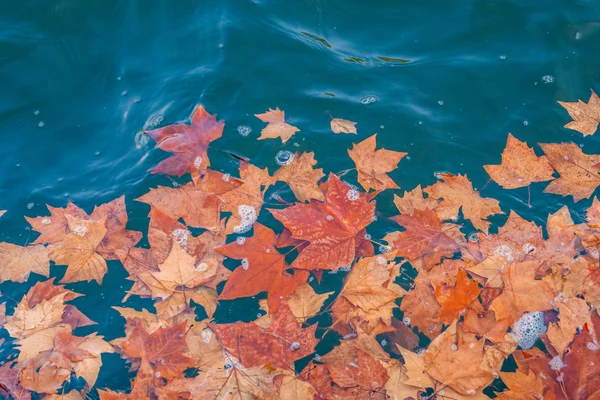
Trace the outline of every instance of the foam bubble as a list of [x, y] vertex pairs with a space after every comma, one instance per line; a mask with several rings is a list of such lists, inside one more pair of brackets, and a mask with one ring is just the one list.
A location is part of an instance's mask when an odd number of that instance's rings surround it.
[[385, 258], [380, 256], [378, 256], [376, 260], [376, 262], [380, 265], [385, 265], [387, 262]]
[[526, 254], [533, 253], [536, 251], [536, 247], [529, 243], [525, 243], [522, 248], [523, 250]]
[[224, 173], [221, 179], [226, 182], [229, 182], [231, 175], [228, 173], [225, 174]]
[[210, 329], [206, 328], [201, 333], [201, 337], [204, 343], [208, 344], [210, 341], [212, 337], [213, 333]]
[[544, 316], [543, 312], [529, 312], [524, 314], [515, 324], [511, 333], [512, 338], [517, 342], [522, 349], [530, 349], [534, 345], [540, 334], [545, 333], [547, 328], [544, 322]]
[[479, 237], [478, 237], [477, 233], [473, 232], [474, 233], [469, 234], [468, 238], [469, 242], [473, 242], [474, 243], [479, 241]]
[[554, 77], [550, 75], [546, 75], [542, 77], [542, 81], [546, 84], [552, 83], [554, 81]]
[[205, 263], [202, 262], [197, 265], [196, 265], [194, 269], [199, 272], [204, 272], [208, 269], [208, 265]]
[[79, 236], [84, 236], [87, 232], [87, 227], [84, 225], [78, 225], [74, 227], [73, 232], [74, 233]]
[[360, 197], [360, 193], [358, 190], [354, 189], [350, 189], [347, 193], [347, 196], [348, 200], [353, 201], [355, 201], [359, 199]]
[[202, 157], [198, 156], [194, 159], [193, 165], [194, 164], [195, 169], [199, 169], [201, 165], [203, 160]]
[[362, 98], [361, 97], [360, 102], [364, 105], [366, 105], [374, 103], [378, 100], [376, 96], [366, 96]]
[[565, 367], [565, 365], [561, 358], [558, 355], [554, 357], [549, 361], [549, 364], [552, 370], [558, 371], [563, 368]]
[[381, 342], [381, 346], [386, 346], [388, 343], [386, 339], [382, 339]]
[[291, 351], [297, 351], [301, 346], [299, 342], [295, 341], [291, 343], [290, 348]]
[[249, 126], [241, 125], [237, 127], [237, 130], [240, 135], [244, 137], [248, 136], [252, 131], [252, 130]]
[[236, 243], [239, 245], [243, 245], [245, 243], [246, 239], [246, 237], [240, 236], [236, 238]]
[[403, 322], [406, 326], [410, 326], [411, 324], [411, 319], [409, 317], [405, 317], [403, 318]]
[[28, 203], [27, 205], [27, 209], [31, 209], [36, 205], [33, 203]]
[[508, 246], [504, 244], [502, 244], [495, 249], [495, 254], [500, 255], [506, 258], [508, 262], [512, 262], [514, 259], [512, 249]]
[[244, 270], [248, 270], [249, 268], [249, 263], [247, 258], [243, 258], [245, 259], [242, 259], [241, 263], [242, 267]]
[[176, 229], [172, 231], [172, 235], [174, 239], [175, 242], [185, 249], [187, 248], [187, 244], [188, 238], [190, 234], [190, 231], [183, 229]]
[[597, 351], [599, 348], [598, 344], [597, 344], [593, 342], [588, 342], [586, 345], [588, 349], [588, 350], [593, 351]]
[[386, 253], [390, 251], [391, 251], [391, 246], [387, 246], [381, 245], [378, 248], [379, 252], [382, 253]]
[[257, 218], [257, 213], [254, 207], [247, 205], [238, 205], [238, 213], [240, 217], [240, 223], [233, 228], [234, 233], [242, 234], [248, 232], [252, 227]]
[[50, 218], [44, 218], [41, 220], [41, 224], [44, 225], [48, 225], [52, 223], [50, 222], [52, 222]]
[[294, 159], [294, 154], [289, 151], [285, 150], [280, 150], [277, 154], [275, 158], [276, 163], [281, 166], [285, 166], [288, 165], [292, 163]]
[[335, 218], [331, 215], [327, 215], [326, 218], [328, 221], [331, 221]]

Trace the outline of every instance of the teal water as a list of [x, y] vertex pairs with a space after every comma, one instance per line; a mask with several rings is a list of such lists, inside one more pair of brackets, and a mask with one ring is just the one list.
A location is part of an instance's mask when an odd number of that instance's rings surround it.
[[[481, 165], [498, 163], [508, 132], [529, 143], [575, 141], [588, 153], [600, 153], [600, 141], [561, 127], [570, 120], [556, 100], [588, 99], [590, 88], [600, 89], [600, 2], [590, 0], [554, 1], [350, 1], [346, 0], [232, 1], [193, 1], [25, 0], [0, 3], [0, 121], [1, 141], [0, 209], [9, 210], [0, 220], [1, 240], [22, 244], [34, 239], [23, 216], [46, 215], [45, 204], [64, 207], [69, 199], [88, 211], [125, 193], [130, 217], [130, 229], [145, 230], [148, 207], [133, 200], [157, 185], [171, 185], [169, 178], [151, 175], [146, 171], [167, 156], [135, 134], [145, 127], [185, 120], [198, 102], [225, 121], [225, 132], [210, 154], [214, 169], [236, 174], [237, 162], [218, 149], [245, 156], [260, 167], [277, 168], [274, 158], [279, 150], [314, 151], [320, 167], [335, 172], [354, 167], [346, 149], [377, 131], [379, 146], [410, 153], [391, 176], [405, 190], [435, 182], [434, 172], [466, 173], [479, 189], [489, 180]], [[73, 302], [99, 325], [91, 328], [110, 339], [123, 335], [123, 321], [108, 305], [119, 305], [129, 285], [119, 264], [111, 261], [104, 284], [80, 283], [68, 286], [86, 296]], [[575, 214], [591, 203], [588, 199], [574, 205], [570, 199], [541, 194], [545, 184], [532, 185], [532, 208], [527, 207], [527, 189], [504, 191], [493, 182], [486, 186], [483, 195], [498, 198], [504, 210], [512, 209], [524, 217], [543, 225], [547, 215], [567, 203]], [[278, 140], [256, 141], [263, 124], [252, 115], [276, 106], [286, 111], [289, 122], [302, 130], [285, 145]], [[117, 355], [108, 355], [96, 386], [127, 390], [130, 381]], [[358, 136], [332, 134], [329, 128], [330, 115], [358, 121]], [[0, 288], [10, 310], [39, 276], [24, 284], [3, 283]], [[394, 214], [390, 192], [379, 197], [378, 210], [385, 216]], [[223, 320], [233, 320], [252, 305], [229, 308], [221, 313]], [[370, 233], [380, 238], [390, 226], [380, 225]], [[253, 128], [246, 138], [236, 131], [241, 124]], [[15, 353], [9, 342], [3, 346], [2, 358]], [[151, 307], [150, 303], [131, 299], [128, 305]], [[52, 276], [61, 276], [65, 267], [56, 267]], [[368, 104], [360, 103], [370, 96], [377, 101]], [[260, 220], [273, 221], [264, 213]]]

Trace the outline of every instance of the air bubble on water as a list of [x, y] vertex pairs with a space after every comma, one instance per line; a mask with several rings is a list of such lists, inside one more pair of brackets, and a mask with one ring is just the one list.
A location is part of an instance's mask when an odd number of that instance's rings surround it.
[[251, 206], [242, 204], [238, 206], [238, 213], [240, 217], [240, 224], [233, 226], [233, 232], [238, 234], [242, 234], [248, 232], [252, 227], [257, 218], [257, 214], [255, 208]]
[[40, 111], [38, 110], [36, 110], [32, 113], [37, 116], [38, 115], [40, 114]]
[[319, 361], [321, 360], [321, 356], [319, 354], [315, 353], [314, 357], [313, 357], [315, 361]]
[[510, 335], [519, 345], [523, 349], [530, 349], [535, 343], [539, 335], [546, 332], [547, 327], [544, 322], [544, 316], [543, 312], [529, 312], [523, 314], [521, 318], [516, 322]]
[[193, 164], [196, 169], [200, 169], [200, 167], [202, 163], [203, 160], [201, 156], [197, 156], [194, 160]]
[[293, 145], [295, 147], [300, 147], [300, 144], [296, 142], [294, 142]]
[[374, 103], [378, 101], [377, 97], [373, 96], [366, 96], [362, 98], [361, 97], [360, 102], [364, 105], [366, 105]]
[[411, 324], [411, 319], [409, 317], [405, 317], [403, 318], [403, 322], [406, 326], [410, 326]]
[[380, 129], [385, 129], [385, 126], [384, 125], [380, 125]]
[[27, 205], [27, 209], [31, 210], [35, 205], [34, 203], [28, 203]]
[[405, 157], [406, 160], [410, 160], [412, 158], [408, 155], [406, 156]]
[[87, 229], [85, 225], [78, 225], [74, 227], [73, 232], [75, 234], [79, 236], [83, 236], [87, 233]]
[[204, 343], [207, 344], [211, 341], [213, 333], [210, 329], [206, 328], [201, 333], [201, 337]]
[[536, 247], [529, 243], [527, 243], [522, 246], [523, 250], [526, 254], [533, 253], [536, 251]]
[[386, 346], [388, 343], [386, 339], [382, 339], [381, 342], [381, 346]]
[[133, 100], [134, 103], [139, 103], [141, 101], [141, 97], [135, 97]]
[[456, 344], [452, 344], [451, 346], [451, 350], [453, 351], [457, 351], [458, 350], [458, 346]]
[[41, 121], [38, 123], [38, 127], [42, 128], [45, 124], [45, 122], [43, 121]]
[[369, 234], [365, 234], [364, 237], [366, 240], [370, 240], [371, 239], [371, 235]]
[[387, 246], [381, 245], [378, 248], [379, 252], [382, 253], [386, 253], [390, 251], [391, 251], [391, 246]]
[[143, 130], [139, 130], [136, 134], [134, 138], [135, 145], [138, 150], [143, 148], [144, 147], [145, 147], [149, 140], [149, 135], [145, 134]]
[[122, 91], [121, 95], [124, 96], [126, 96], [128, 94], [127, 90], [123, 90], [125, 91]]
[[546, 75], [542, 77], [542, 81], [546, 84], [552, 83], [554, 81], [554, 77], [550, 75]]
[[207, 271], [208, 267], [208, 265], [206, 263], [202, 262], [197, 265], [196, 264], [195, 270], [199, 272], [203, 272]]
[[424, 356], [425, 350], [426, 349], [418, 349], [416, 353], [421, 357]]
[[558, 371], [563, 368], [565, 367], [565, 365], [562, 359], [558, 355], [554, 357], [549, 361], [550, 368], [553, 370]]
[[528, 126], [529, 124], [530, 123], [526, 120], [524, 120], [523, 123], [524, 126]]
[[328, 221], [331, 221], [335, 218], [331, 215], [327, 215], [326, 218]]
[[174, 239], [174, 241], [182, 247], [182, 248], [187, 249], [187, 243], [189, 235], [191, 234], [190, 231], [183, 229], [176, 229], [172, 231], [172, 235]]
[[498, 57], [502, 60], [504, 60], [508, 57], [505, 55], [500, 55], [500, 57]]
[[301, 347], [299, 342], [295, 341], [291, 343], [290, 348], [291, 351], [297, 351]]
[[242, 267], [244, 270], [248, 270], [249, 268], [249, 263], [247, 258], [243, 258], [245, 259], [242, 259], [241, 263]]
[[348, 200], [353, 201], [355, 201], [359, 199], [360, 197], [360, 193], [358, 190], [354, 189], [351, 189], [346, 193]]
[[512, 262], [514, 259], [512, 249], [508, 246], [504, 244], [502, 244], [495, 249], [495, 254], [498, 255], [505, 257], [508, 262]]
[[252, 130], [249, 126], [243, 125], [241, 125], [237, 127], [237, 130], [240, 135], [244, 137], [248, 136], [252, 131]]
[[232, 363], [228, 362], [226, 364], [225, 362], [224, 369], [227, 369], [225, 370], [230, 369], [233, 367]]
[[285, 150], [280, 150], [277, 154], [275, 158], [276, 163], [280, 166], [284, 166], [288, 165], [293, 162], [294, 158], [294, 154], [289, 151]]
[[469, 242], [473, 242], [474, 243], [479, 241], [479, 238], [477, 234], [478, 233], [472, 232], [468, 237]]
[[444, 105], [444, 101], [443, 100], [439, 100], [438, 103], [441, 107], [442, 106]]
[[52, 223], [50, 222], [52, 222], [50, 218], [44, 218], [41, 220], [41, 224], [44, 225], [48, 225]]
[[95, 156], [99, 156], [101, 154], [100, 151], [96, 151], [95, 154]]
[[224, 174], [223, 173], [222, 179], [223, 181], [228, 182], [229, 182], [231, 175], [228, 173]]
[[243, 245], [245, 243], [246, 239], [246, 237], [240, 236], [236, 238], [236, 243], [239, 245]]
[[575, 37], [576, 40], [580, 40], [582, 38], [582, 34], [580, 32], [576, 32]]
[[352, 332], [343, 336], [342, 339], [345, 340], [353, 339], [357, 337], [357, 333], [353, 332]]

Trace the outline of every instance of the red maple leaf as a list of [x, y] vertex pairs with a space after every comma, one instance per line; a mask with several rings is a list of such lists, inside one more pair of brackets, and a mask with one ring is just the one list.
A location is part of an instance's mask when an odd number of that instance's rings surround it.
[[270, 210], [276, 219], [283, 223], [285, 227], [291, 231], [293, 238], [305, 240], [310, 243], [299, 255], [292, 265], [293, 268], [313, 270], [320, 269], [333, 269], [350, 265], [356, 256], [357, 250], [360, 244], [360, 232], [374, 220], [375, 203], [368, 200], [367, 195], [345, 184], [335, 174], [331, 174], [326, 184], [325, 203], [313, 200], [308, 204], [300, 204], [281, 210]]
[[223, 135], [224, 121], [216, 121], [216, 116], [209, 114], [200, 104], [191, 115], [191, 125], [183, 124], [174, 124], [145, 132], [157, 143], [156, 147], [174, 154], [151, 169], [152, 174], [160, 173], [171, 175], [181, 176], [187, 172], [191, 174], [194, 181], [198, 180], [200, 171], [204, 170], [210, 166], [207, 150], [209, 144]]

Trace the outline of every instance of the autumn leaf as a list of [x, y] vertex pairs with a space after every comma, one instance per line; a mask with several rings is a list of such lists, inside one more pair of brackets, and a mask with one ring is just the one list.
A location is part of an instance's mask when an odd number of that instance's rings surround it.
[[397, 165], [400, 161], [408, 153], [394, 151], [383, 149], [376, 150], [376, 134], [358, 144], [354, 144], [352, 149], [348, 151], [349, 157], [355, 162], [358, 173], [358, 181], [367, 192], [371, 189], [377, 190], [392, 189], [398, 188], [397, 184], [386, 174], [396, 169]]
[[454, 324], [436, 338], [429, 346], [424, 354], [425, 370], [430, 377], [447, 385], [461, 394], [465, 395], [474, 394], [476, 390], [490, 383], [494, 378], [491, 372], [481, 369], [480, 366], [483, 361], [484, 340], [482, 339], [475, 342], [467, 343], [459, 343], [456, 332], [456, 327]]
[[66, 235], [63, 242], [49, 246], [49, 257], [58, 264], [67, 265], [67, 270], [61, 282], [66, 283], [81, 281], [83, 280], [87, 281], [96, 280], [100, 285], [107, 270], [107, 265], [105, 260], [98, 252], [98, 248], [107, 233], [106, 224], [107, 216], [97, 221], [85, 220], [66, 215], [68, 221], [70, 233]]
[[243, 297], [254, 296], [261, 292], [268, 292], [268, 304], [270, 312], [275, 312], [279, 307], [281, 300], [289, 297], [299, 285], [306, 281], [309, 274], [305, 271], [297, 271], [293, 274], [286, 272], [288, 268], [284, 254], [280, 254], [274, 246], [277, 238], [272, 230], [256, 222], [254, 226], [254, 235], [249, 238], [238, 237], [238, 240], [227, 245], [216, 249], [218, 253], [231, 258], [243, 260], [242, 265], [236, 269], [226, 283], [219, 298], [228, 300]]
[[394, 195], [394, 204], [400, 213], [404, 215], [414, 215], [415, 210], [419, 210], [423, 211], [428, 210], [433, 210], [436, 208], [440, 201], [423, 196], [423, 192], [420, 184], [416, 188], [409, 192], [405, 191], [403, 196]]
[[269, 111], [262, 114], [255, 114], [255, 116], [264, 122], [269, 124], [261, 130], [261, 136], [257, 139], [261, 140], [281, 137], [282, 143], [286, 143], [299, 129], [296, 127], [286, 123], [284, 116], [284, 112], [277, 108], [274, 110], [269, 108]]
[[463, 269], [459, 269], [455, 287], [447, 287], [440, 285], [436, 285], [434, 295], [442, 307], [440, 311], [440, 320], [446, 324], [450, 324], [458, 318], [460, 313], [462, 312], [478, 297], [480, 290], [477, 283], [469, 278]]
[[564, 380], [565, 390], [569, 399], [597, 399], [600, 395], [600, 376], [598, 373], [598, 365], [600, 365], [600, 353], [594, 337], [588, 332], [582, 331], [575, 339], [568, 353], [564, 357], [563, 362], [566, 368], [560, 372], [564, 372]]
[[539, 144], [553, 168], [560, 174], [560, 177], [551, 182], [543, 192], [557, 194], [564, 196], [572, 195], [575, 202], [591, 196], [600, 183], [599, 169], [596, 165], [600, 162], [600, 155], [590, 155], [583, 153], [580, 147], [572, 143], [564, 143], [560, 144]]
[[153, 130], [145, 131], [157, 144], [157, 148], [174, 154], [150, 170], [154, 174], [160, 173], [170, 175], [182, 176], [186, 173], [190, 173], [195, 182], [199, 179], [200, 171], [204, 170], [210, 166], [207, 150], [210, 143], [222, 136], [224, 121], [217, 121], [216, 116], [209, 114], [201, 104], [195, 108], [191, 116], [191, 124], [174, 124]]
[[444, 257], [451, 258], [458, 249], [458, 245], [455, 240], [448, 235], [443, 229], [438, 218], [434, 212], [429, 210], [415, 210], [413, 215], [401, 215], [390, 218], [406, 229], [405, 231], [394, 234], [388, 234], [384, 240], [392, 243], [392, 249], [396, 251], [398, 256], [402, 256], [411, 261], [420, 260], [423, 266], [428, 269], [439, 263]]
[[530, 185], [533, 182], [540, 182], [553, 179], [554, 168], [550, 164], [545, 156], [537, 157], [532, 148], [528, 147], [526, 143], [519, 140], [509, 133], [505, 150], [502, 154], [502, 163], [499, 165], [483, 165], [486, 171], [494, 181], [504, 188], [509, 189], [514, 189]]
[[487, 234], [490, 224], [486, 217], [495, 214], [502, 213], [498, 201], [491, 198], [482, 198], [477, 190], [475, 190], [466, 175], [438, 174], [441, 181], [424, 189], [430, 198], [439, 199], [443, 200], [435, 210], [440, 219], [444, 220], [457, 218], [461, 208], [465, 219], [469, 219], [475, 228]]
[[303, 283], [298, 286], [290, 298], [289, 297], [288, 305], [292, 313], [302, 322], [318, 313], [326, 300], [333, 292], [329, 292], [321, 294], [317, 294], [311, 286], [307, 283]]
[[46, 205], [51, 215], [42, 217], [42, 216], [33, 218], [29, 217], [25, 217], [27, 221], [31, 224], [33, 230], [39, 232], [40, 236], [32, 243], [36, 244], [55, 243], [62, 242], [69, 232], [68, 222], [65, 215], [70, 215], [77, 218], [86, 219], [88, 216], [86, 212], [71, 202], [69, 202], [66, 208], [56, 208]]
[[246, 323], [240, 322], [232, 324], [211, 324], [210, 328], [215, 332], [224, 348], [234, 356], [238, 358], [244, 367], [262, 366], [267, 364], [284, 369], [293, 368], [294, 362], [312, 353], [318, 341], [315, 337], [316, 324], [304, 329], [292, 313], [287, 305], [282, 305], [273, 316], [270, 326], [266, 329], [261, 328], [253, 323]]
[[533, 399], [540, 399], [544, 398], [544, 385], [541, 378], [535, 375], [531, 369], [528, 374], [522, 371], [518, 370], [515, 372], [500, 372], [499, 375], [509, 390], [507, 390], [499, 394], [498, 399], [506, 400]]
[[358, 134], [355, 126], [356, 122], [351, 121], [339, 118], [333, 118], [330, 123], [331, 129], [334, 133], [338, 134], [342, 133], [351, 134]]
[[34, 245], [25, 247], [3, 242], [0, 245], [0, 283], [9, 280], [15, 282], [25, 282], [29, 277], [32, 272], [48, 277], [50, 272], [50, 261], [48, 255], [48, 249], [40, 245]]
[[333, 382], [344, 388], [356, 388], [358, 385], [358, 390], [365, 393], [355, 398], [372, 398], [383, 391], [384, 386], [389, 379], [386, 369], [379, 361], [361, 349], [356, 349], [357, 359], [355, 365], [326, 364], [330, 372]]
[[373, 220], [375, 204], [368, 201], [365, 195], [346, 185], [334, 174], [330, 174], [324, 203], [313, 201], [309, 204], [299, 204], [280, 210], [270, 210], [274, 217], [281, 222], [292, 232], [292, 236], [296, 239], [306, 240], [311, 243], [301, 252], [292, 265], [294, 268], [311, 270], [320, 269], [333, 269], [350, 265], [355, 257], [358, 239], [357, 235]]
[[440, 320], [441, 307], [436, 298], [432, 287], [427, 283], [422, 280], [418, 280], [415, 285], [403, 298], [400, 308], [404, 313], [406, 323], [419, 329], [424, 334], [432, 340], [439, 335], [443, 326]]
[[185, 369], [194, 365], [194, 361], [188, 357], [183, 355], [183, 349], [186, 344], [186, 327], [184, 322], [170, 327], [160, 328], [151, 333], [147, 332], [142, 324], [138, 324], [125, 342], [123, 342], [123, 350], [126, 355], [133, 358], [140, 358], [150, 363], [158, 375], [166, 379], [173, 379], [180, 375]]
[[536, 272], [540, 264], [535, 261], [527, 261], [507, 264], [502, 273], [502, 277], [504, 284], [504, 290], [501, 295], [494, 300], [489, 309], [495, 311], [497, 320], [509, 318], [513, 321], [517, 320], [526, 312], [545, 311], [553, 308], [552, 301], [555, 295], [552, 285], [547, 279], [535, 279]]
[[314, 152], [300, 154], [296, 153], [293, 160], [290, 164], [285, 165], [278, 169], [273, 176], [280, 181], [286, 182], [292, 190], [298, 201], [305, 202], [314, 199], [324, 201], [324, 195], [318, 185], [319, 180], [324, 176], [322, 168], [316, 169], [313, 168], [317, 162], [314, 158]]
[[176, 188], [160, 187], [152, 190], [136, 200], [146, 203], [157, 209], [167, 216], [175, 220], [182, 218], [188, 226], [199, 227], [214, 231], [220, 229], [220, 213], [223, 202], [215, 195], [201, 190], [191, 183]]
[[248, 232], [252, 227], [259, 215], [264, 201], [264, 195], [268, 189], [277, 179], [270, 176], [267, 168], [261, 169], [251, 164], [243, 163], [240, 167], [240, 176], [242, 184], [234, 189], [219, 195], [220, 198], [224, 203], [222, 211], [231, 212], [231, 216], [227, 221], [225, 234], [237, 233], [240, 234]]
[[547, 334], [548, 338], [558, 353], [562, 354], [574, 339], [579, 327], [587, 325], [592, 326], [589, 307], [585, 300], [576, 297], [572, 297], [561, 300], [556, 298], [554, 302], [559, 312], [559, 322], [549, 324]]
[[598, 124], [600, 123], [600, 100], [596, 93], [591, 89], [591, 95], [587, 104], [581, 100], [574, 102], [568, 102], [558, 101], [558, 103], [566, 109], [573, 121], [568, 123], [563, 127], [570, 129], [575, 130], [581, 133], [585, 136], [592, 135], [596, 132]]

